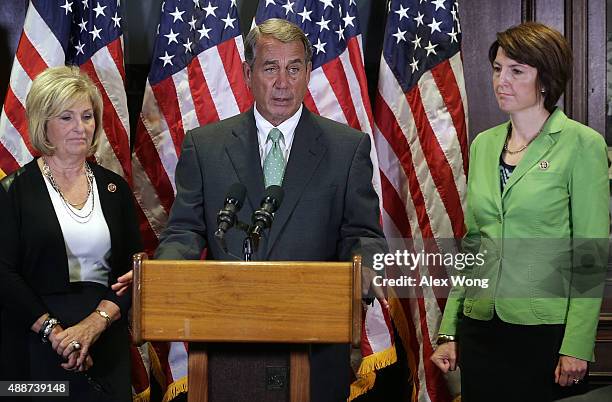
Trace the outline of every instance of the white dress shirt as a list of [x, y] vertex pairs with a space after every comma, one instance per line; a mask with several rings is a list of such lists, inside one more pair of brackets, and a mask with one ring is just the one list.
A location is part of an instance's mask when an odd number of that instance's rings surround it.
[[[285, 164], [288, 162], [295, 131], [301, 116], [303, 105], [300, 105], [300, 107], [295, 114], [276, 127], [278, 129], [282, 132], [283, 136], [279, 144], [283, 153]], [[266, 156], [270, 151], [272, 147], [272, 141], [267, 141], [268, 135], [271, 129], [275, 127], [260, 114], [257, 109], [257, 104], [254, 108], [254, 113], [257, 130], [258, 141], [259, 145], [260, 161], [262, 168]]]

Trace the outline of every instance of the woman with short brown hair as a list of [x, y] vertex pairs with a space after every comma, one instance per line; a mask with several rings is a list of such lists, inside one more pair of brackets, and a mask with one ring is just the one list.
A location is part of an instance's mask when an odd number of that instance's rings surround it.
[[462, 400], [466, 402], [491, 401], [552, 401], [564, 387], [580, 383], [586, 374], [588, 361], [592, 360], [602, 294], [602, 285], [606, 270], [609, 223], [609, 196], [607, 148], [603, 137], [592, 129], [570, 119], [556, 105], [571, 75], [571, 53], [569, 45], [560, 33], [542, 24], [532, 22], [522, 24], [499, 33], [489, 52], [493, 73], [493, 89], [500, 109], [509, 114], [509, 121], [479, 134], [471, 144], [467, 196], [465, 244], [471, 252], [482, 253], [485, 257], [484, 265], [465, 269], [465, 276], [487, 280], [489, 288], [454, 287], [449, 296], [439, 331], [438, 346], [431, 360], [443, 371], [454, 370], [458, 362], [461, 369]]

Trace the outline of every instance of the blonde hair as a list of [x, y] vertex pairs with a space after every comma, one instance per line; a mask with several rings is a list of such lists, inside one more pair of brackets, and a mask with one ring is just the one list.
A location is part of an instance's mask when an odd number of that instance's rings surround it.
[[86, 100], [90, 101], [93, 109], [95, 121], [95, 129], [92, 141], [87, 156], [91, 155], [96, 151], [102, 129], [102, 122], [103, 102], [99, 91], [90, 78], [75, 66], [60, 66], [46, 69], [35, 78], [26, 99], [26, 111], [28, 122], [30, 140], [34, 149], [45, 155], [54, 155], [55, 148], [49, 141], [47, 137], [47, 122], [52, 118], [57, 116], [63, 111], [69, 108], [77, 102]]
[[262, 36], [269, 36], [283, 43], [288, 43], [298, 41], [303, 44], [305, 52], [305, 64], [308, 64], [312, 58], [312, 47], [304, 32], [296, 25], [284, 19], [272, 18], [252, 28], [245, 38], [245, 60], [248, 65], [252, 67], [255, 60], [255, 48], [258, 41]]

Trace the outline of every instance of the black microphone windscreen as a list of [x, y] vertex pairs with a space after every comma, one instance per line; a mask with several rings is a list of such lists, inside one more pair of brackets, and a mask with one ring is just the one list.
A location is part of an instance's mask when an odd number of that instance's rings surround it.
[[232, 198], [236, 200], [236, 206], [239, 210], [241, 208], [245, 198], [246, 194], [246, 187], [241, 183], [233, 183], [230, 187], [227, 193], [226, 199], [232, 199]]
[[278, 208], [281, 204], [283, 200], [284, 194], [283, 188], [277, 185], [271, 185], [265, 189], [264, 195], [264, 199], [269, 198], [276, 200], [276, 207]]

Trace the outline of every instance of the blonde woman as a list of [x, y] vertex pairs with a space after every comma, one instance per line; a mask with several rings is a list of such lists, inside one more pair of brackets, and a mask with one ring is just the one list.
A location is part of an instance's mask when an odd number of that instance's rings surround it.
[[117, 281], [129, 271], [131, 255], [142, 249], [131, 192], [125, 181], [115, 173], [86, 160], [96, 149], [102, 128], [102, 102], [100, 94], [91, 80], [76, 67], [56, 67], [45, 70], [34, 80], [26, 102], [31, 145], [42, 155], [0, 181], [0, 208], [3, 212], [3, 223], [0, 227], [0, 242], [4, 250], [0, 254], [0, 293], [3, 305], [1, 326], [2, 334], [1, 356], [2, 372], [13, 380], [70, 380], [70, 401], [131, 401], [127, 313], [130, 303], [130, 288], [118, 286]]

